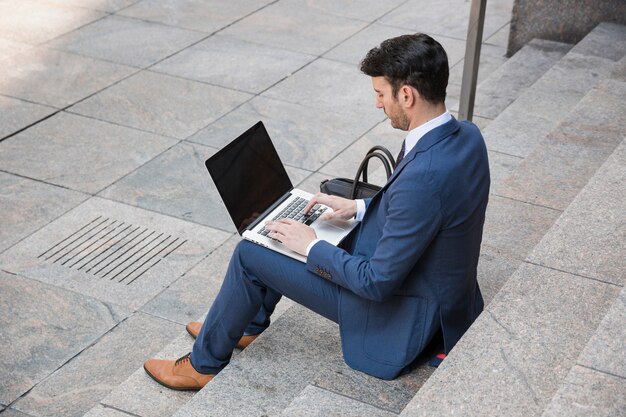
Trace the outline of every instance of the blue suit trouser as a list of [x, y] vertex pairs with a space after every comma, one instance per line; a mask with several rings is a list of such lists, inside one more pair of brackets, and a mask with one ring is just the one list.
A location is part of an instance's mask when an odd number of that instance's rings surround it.
[[270, 317], [282, 295], [337, 323], [340, 287], [307, 270], [305, 264], [250, 242], [242, 241], [237, 246], [231, 258], [229, 266], [221, 288], [210, 309], [191, 352], [191, 363], [198, 372], [209, 374], [216, 374], [226, 366], [238, 341], [245, 334], [252, 335], [262, 333], [270, 325]]

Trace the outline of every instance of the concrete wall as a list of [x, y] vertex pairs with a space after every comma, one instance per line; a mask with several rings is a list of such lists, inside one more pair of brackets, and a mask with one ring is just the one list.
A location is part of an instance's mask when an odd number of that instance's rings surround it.
[[579, 41], [600, 22], [610, 22], [626, 24], [626, 0], [515, 0], [508, 45], [508, 55], [510, 56], [534, 38], [538, 38], [571, 43], [575, 43]]

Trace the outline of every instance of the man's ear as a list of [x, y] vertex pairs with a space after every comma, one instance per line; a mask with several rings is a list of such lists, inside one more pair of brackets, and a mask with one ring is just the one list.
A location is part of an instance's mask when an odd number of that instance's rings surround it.
[[417, 91], [411, 87], [407, 85], [403, 85], [398, 92], [398, 100], [406, 107], [412, 107], [415, 102], [416, 98]]

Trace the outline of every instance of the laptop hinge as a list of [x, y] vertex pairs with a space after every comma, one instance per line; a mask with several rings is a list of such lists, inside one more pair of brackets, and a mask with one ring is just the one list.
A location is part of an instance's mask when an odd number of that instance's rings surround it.
[[292, 195], [291, 192], [287, 192], [262, 213], [248, 226], [239, 233], [242, 234], [246, 230], [252, 230], [257, 226], [259, 222], [265, 219], [267, 221], [266, 216], [274, 210], [278, 206], [281, 204]]

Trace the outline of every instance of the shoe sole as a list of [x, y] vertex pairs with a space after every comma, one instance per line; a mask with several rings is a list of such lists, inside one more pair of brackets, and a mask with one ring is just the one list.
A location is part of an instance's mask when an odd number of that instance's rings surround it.
[[180, 391], [198, 391], [202, 389], [203, 388], [184, 388], [171, 386], [163, 382], [158, 379], [148, 371], [144, 364], [144, 369], [147, 374], [155, 381], [161, 385], [173, 390]]

